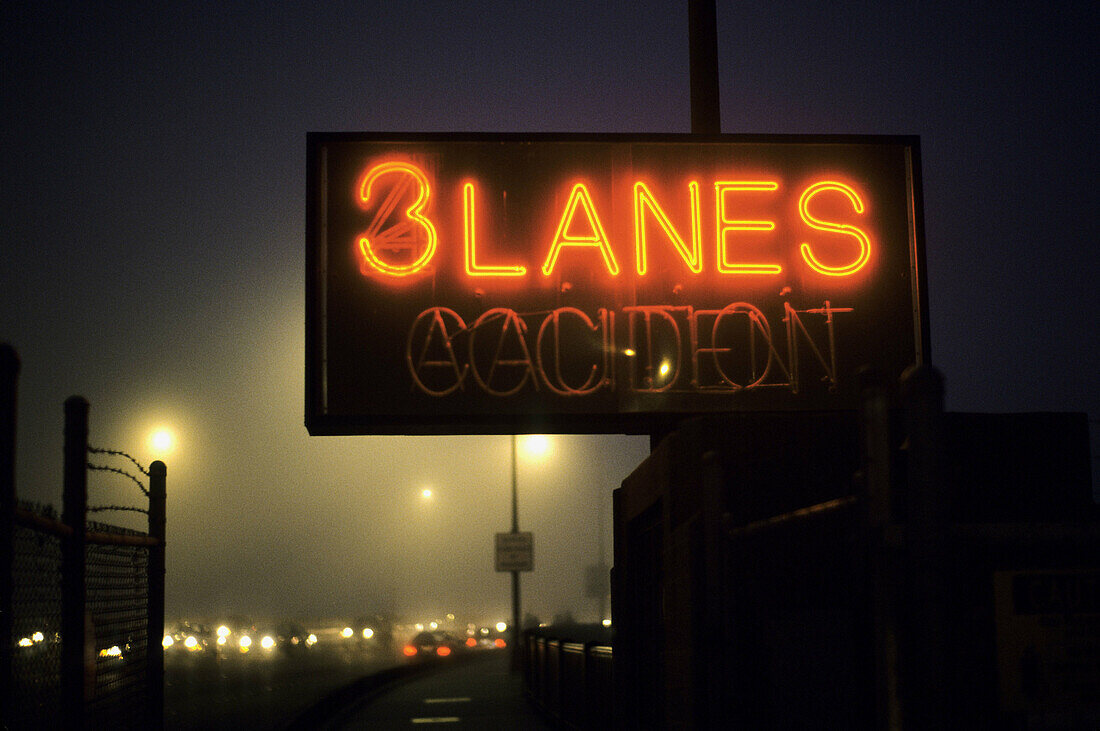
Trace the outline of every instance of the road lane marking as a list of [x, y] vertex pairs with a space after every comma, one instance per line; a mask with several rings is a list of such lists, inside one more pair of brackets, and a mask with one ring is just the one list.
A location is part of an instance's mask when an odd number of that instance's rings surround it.
[[443, 698], [427, 698], [423, 699], [423, 702], [428, 704], [445, 703], [450, 703], [471, 702], [471, 697], [445, 697]]
[[440, 723], [458, 723], [461, 719], [455, 715], [450, 717], [428, 717], [412, 718], [410, 723], [417, 724]]

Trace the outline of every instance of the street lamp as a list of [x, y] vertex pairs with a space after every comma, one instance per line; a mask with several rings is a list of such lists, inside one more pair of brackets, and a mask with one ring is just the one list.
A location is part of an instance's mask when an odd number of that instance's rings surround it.
[[544, 435], [527, 435], [524, 440], [524, 449], [528, 456], [536, 458], [540, 458], [548, 454], [550, 450], [550, 439]]
[[[512, 579], [513, 628], [511, 637], [512, 647], [511, 665], [513, 669], [518, 668], [521, 600], [520, 589], [520, 574], [519, 570], [512, 570]], [[516, 435], [511, 434], [511, 476], [512, 512], [512, 527], [511, 531], [514, 535], [519, 532], [518, 515], [518, 485]]]
[[[512, 570], [512, 577], [513, 620], [512, 643], [512, 669], [518, 668], [521, 611], [520, 570]], [[511, 459], [512, 523], [511, 534], [519, 534], [518, 511], [518, 480], [517, 457], [517, 435], [511, 434]], [[529, 455], [536, 457], [542, 457], [549, 453], [550, 441], [545, 435], [530, 435], [525, 440], [525, 448]]]
[[150, 435], [148, 441], [149, 445], [156, 454], [161, 456], [166, 455], [172, 451], [175, 445], [175, 439], [173, 433], [167, 427], [161, 427], [154, 430]]

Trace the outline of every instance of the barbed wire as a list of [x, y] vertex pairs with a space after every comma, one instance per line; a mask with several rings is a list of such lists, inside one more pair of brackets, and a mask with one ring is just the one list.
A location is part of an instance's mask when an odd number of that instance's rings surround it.
[[90, 470], [109, 472], [121, 475], [127, 477], [135, 483], [147, 498], [149, 495], [149, 490], [137, 477], [121, 469], [101, 465], [97, 465], [89, 462], [86, 467]]
[[99, 454], [103, 454], [119, 456], [126, 458], [134, 464], [143, 475], [149, 476], [148, 470], [132, 456], [122, 451], [93, 447], [89, 445], [86, 450], [90, 453]]
[[106, 506], [92, 506], [87, 508], [86, 512], [92, 513], [93, 512], [116, 511], [127, 511], [148, 514], [148, 510], [139, 507], [108, 505]]

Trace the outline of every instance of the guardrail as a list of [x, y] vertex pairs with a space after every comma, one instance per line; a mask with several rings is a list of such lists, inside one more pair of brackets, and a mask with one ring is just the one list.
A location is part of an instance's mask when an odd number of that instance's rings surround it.
[[[580, 626], [574, 632], [560, 631], [561, 637], [554, 635], [554, 627], [525, 631], [523, 640], [524, 658], [524, 689], [529, 701], [557, 725], [564, 728], [583, 729], [596, 728], [605, 729], [613, 726], [614, 716], [613, 691], [613, 650], [608, 634]], [[592, 634], [605, 634], [602, 638], [592, 639]]]

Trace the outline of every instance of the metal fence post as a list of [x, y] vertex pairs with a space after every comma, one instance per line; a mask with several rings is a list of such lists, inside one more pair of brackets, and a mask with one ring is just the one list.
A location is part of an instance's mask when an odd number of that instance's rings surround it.
[[157, 541], [150, 549], [148, 568], [147, 655], [147, 672], [149, 711], [149, 729], [163, 729], [164, 715], [164, 649], [161, 641], [164, 625], [165, 557], [166, 519], [166, 465], [160, 460], [151, 463], [149, 470], [149, 535]]
[[6, 343], [0, 343], [0, 516], [2, 536], [0, 540], [0, 724], [6, 728], [7, 717], [12, 706], [11, 690], [12, 684], [13, 613], [14, 512], [16, 505], [15, 474], [16, 398], [18, 376], [20, 368], [19, 358], [14, 349]]
[[85, 679], [85, 625], [86, 579], [85, 574], [86, 544], [88, 403], [83, 397], [73, 396], [65, 401], [63, 523], [71, 529], [71, 534], [63, 540], [62, 556], [61, 699], [63, 717], [66, 729], [79, 729], [84, 727]]

